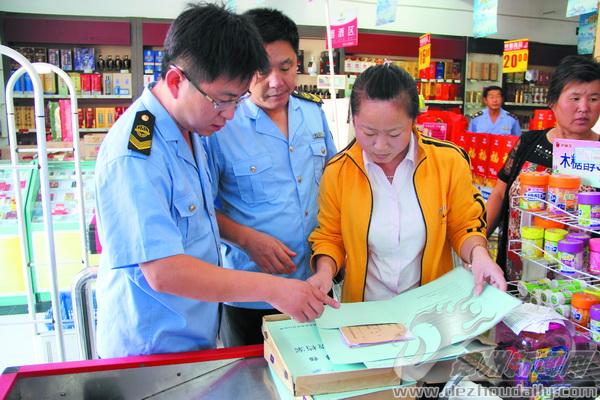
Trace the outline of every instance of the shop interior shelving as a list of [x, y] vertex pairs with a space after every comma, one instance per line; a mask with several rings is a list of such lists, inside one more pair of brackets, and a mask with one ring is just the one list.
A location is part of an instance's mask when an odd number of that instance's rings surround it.
[[[546, 270], [555, 277], [577, 280], [587, 287], [595, 289], [600, 289], [600, 276], [592, 274], [587, 271], [577, 271], [574, 273], [565, 273], [563, 269], [564, 265], [557, 258], [531, 243], [526, 243], [529, 248], [535, 248], [542, 257], [536, 258], [526, 257], [523, 253], [522, 248], [523, 240], [515, 239], [508, 242], [508, 250], [531, 263]], [[519, 202], [525, 196], [514, 196], [511, 200], [511, 208], [520, 210], [523, 213], [549, 220], [559, 222], [571, 228], [574, 228], [580, 231], [600, 235], [600, 229], [583, 226], [578, 223], [578, 216], [563, 210], [558, 210], [551, 203], [541, 200], [546, 206], [546, 210], [542, 211], [530, 211], [519, 208]], [[591, 334], [590, 330], [584, 327], [578, 326], [576, 333], [589, 338]], [[523, 297], [515, 290], [517, 282], [510, 282], [510, 288], [509, 292], [517, 297]], [[591, 220], [591, 222], [600, 223], [600, 221]]]

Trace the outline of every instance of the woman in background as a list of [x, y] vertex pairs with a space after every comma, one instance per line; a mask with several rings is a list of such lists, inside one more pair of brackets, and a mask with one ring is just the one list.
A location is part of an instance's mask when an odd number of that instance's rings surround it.
[[[488, 233], [492, 233], [496, 227], [500, 225], [497, 262], [505, 271], [508, 280], [521, 279], [522, 266], [519, 256], [508, 252], [508, 241], [520, 238], [520, 210], [510, 208], [510, 199], [520, 193], [519, 173], [530, 171], [545, 172], [551, 173], [552, 168], [552, 153], [554, 139], [569, 139], [598, 141], [599, 136], [591, 130], [600, 115], [600, 64], [587, 57], [581, 56], [568, 56], [562, 60], [552, 76], [548, 92], [548, 104], [554, 113], [556, 120], [556, 127], [540, 131], [530, 131], [522, 135], [510, 154], [504, 166], [498, 175], [498, 181], [487, 202]], [[591, 188], [582, 187], [586, 191]]]

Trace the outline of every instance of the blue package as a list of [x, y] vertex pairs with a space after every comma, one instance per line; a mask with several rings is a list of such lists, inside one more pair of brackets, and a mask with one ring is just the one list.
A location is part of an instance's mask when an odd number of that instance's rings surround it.
[[164, 51], [160, 50], [155, 50], [154, 53], [154, 68], [155, 72], [161, 72], [162, 70], [162, 62], [164, 55]]
[[31, 78], [29, 75], [30, 74], [25, 73], [23, 76], [23, 88], [24, 92], [33, 92], [33, 86]]
[[155, 72], [154, 69], [154, 51], [152, 50], [144, 50], [143, 60], [144, 68], [144, 74], [152, 74]]

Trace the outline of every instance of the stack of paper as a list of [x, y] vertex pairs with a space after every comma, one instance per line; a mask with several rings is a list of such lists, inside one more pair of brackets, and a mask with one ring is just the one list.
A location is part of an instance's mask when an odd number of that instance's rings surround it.
[[[338, 310], [328, 307], [316, 323], [327, 354], [335, 364], [365, 363], [372, 365], [392, 364], [396, 366], [411, 365], [459, 356], [472, 351], [474, 345], [468, 347], [474, 338], [493, 327], [521, 301], [491, 286], [487, 286], [480, 296], [473, 296], [474, 283], [472, 274], [462, 268], [456, 268], [440, 278], [428, 284], [403, 293], [389, 300], [358, 303], [344, 303]], [[340, 337], [339, 331], [340, 327], [378, 324], [399, 323], [407, 327], [416, 340], [398, 343], [390, 343], [361, 347], [348, 347]]]
[[545, 306], [528, 303], [524, 303], [513, 309], [502, 321], [506, 325], [517, 335], [523, 331], [537, 333], [543, 333], [547, 332], [551, 323], [558, 323], [565, 326], [565, 321], [569, 321], [564, 317], [551, 308]]
[[[411, 381], [420, 378], [413, 373], [407, 374], [406, 366], [421, 366], [410, 371], [430, 366], [437, 361], [455, 358], [465, 354], [492, 349], [493, 345], [481, 343], [474, 339], [493, 327], [521, 302], [517, 299], [488, 285], [480, 296], [473, 296], [474, 283], [472, 274], [461, 267], [430, 283], [401, 294], [389, 300], [358, 303], [343, 303], [339, 309], [328, 308], [316, 322], [301, 324], [281, 316], [265, 317], [263, 328], [265, 336], [265, 358], [289, 391], [295, 395], [320, 394], [387, 386], [400, 383], [400, 378]], [[415, 339], [398, 342], [396, 338], [406, 339], [410, 336]]]

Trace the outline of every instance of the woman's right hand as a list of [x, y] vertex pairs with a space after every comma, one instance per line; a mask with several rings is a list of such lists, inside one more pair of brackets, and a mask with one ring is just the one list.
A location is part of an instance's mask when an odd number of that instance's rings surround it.
[[316, 269], [316, 273], [306, 280], [327, 295], [331, 289], [333, 285], [333, 279], [334, 275], [337, 270], [335, 262], [331, 257], [324, 255], [318, 255], [315, 263]]

